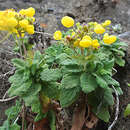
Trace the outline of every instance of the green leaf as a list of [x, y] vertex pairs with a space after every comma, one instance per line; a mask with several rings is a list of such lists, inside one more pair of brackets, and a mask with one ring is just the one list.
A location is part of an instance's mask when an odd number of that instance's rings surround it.
[[52, 82], [48, 84], [47, 85], [42, 87], [42, 90], [44, 94], [48, 97], [52, 99], [58, 99], [60, 94], [60, 91], [58, 87], [59, 87], [59, 84], [55, 82]]
[[115, 52], [119, 55], [124, 57], [125, 55], [125, 53], [121, 50], [113, 48], [111, 50]]
[[24, 60], [16, 58], [12, 59], [12, 62], [14, 65], [15, 66], [18, 68], [24, 68], [26, 64]]
[[103, 76], [97, 75], [98, 74], [94, 74], [92, 75], [96, 76], [96, 80], [99, 86], [103, 88], [107, 88], [108, 87], [107, 83], [104, 79]]
[[62, 71], [64, 74], [71, 73], [75, 73], [82, 72], [83, 71], [83, 67], [76, 65], [70, 65], [68, 66], [64, 66], [62, 67]]
[[113, 59], [109, 61], [105, 61], [104, 64], [104, 65], [103, 69], [108, 72], [105, 74], [108, 74], [112, 75], [112, 69], [114, 65], [114, 57]]
[[119, 86], [120, 86], [119, 82], [118, 82], [109, 75], [104, 75], [104, 77], [103, 77], [105, 81], [106, 81], [108, 85]]
[[43, 58], [41, 53], [39, 52], [41, 51], [36, 51], [34, 55], [33, 62], [33, 64], [39, 64], [39, 63], [42, 59]]
[[62, 107], [67, 107], [71, 105], [73, 102], [74, 104], [74, 102], [79, 96], [81, 90], [80, 87], [73, 87], [75, 88], [66, 89], [62, 89], [61, 92], [60, 99], [60, 103]]
[[116, 64], [117, 64], [122, 67], [125, 65], [125, 60], [122, 59], [122, 57], [116, 56], [115, 59]]
[[118, 95], [123, 95], [123, 92], [121, 88], [119, 87], [115, 87], [116, 91], [117, 89]]
[[39, 99], [39, 95], [27, 95], [29, 96], [24, 96], [23, 99], [25, 102], [26, 107], [27, 106], [31, 106], [32, 112], [39, 113], [41, 110], [41, 105]]
[[35, 75], [37, 68], [37, 64], [32, 64], [31, 71], [32, 75]]
[[0, 127], [0, 130], [10, 130], [10, 125], [8, 120], [7, 120], [5, 121], [4, 122], [2, 127]]
[[127, 47], [128, 45], [124, 42], [115, 42], [115, 43], [111, 45], [114, 47], [121, 47], [122, 46]]
[[97, 82], [95, 80], [94, 76], [91, 75], [86, 73], [83, 73], [80, 78], [80, 85], [82, 89], [83, 92], [87, 94], [93, 91], [97, 88]]
[[20, 130], [20, 126], [18, 124], [15, 124], [11, 125], [9, 130]]
[[108, 109], [108, 107], [103, 107], [103, 106], [99, 108], [101, 109], [97, 110], [97, 108], [93, 108], [92, 110], [98, 118], [99, 118], [105, 122], [109, 122], [110, 116]]
[[61, 53], [61, 54], [56, 56], [55, 61], [56, 59], [56, 62], [60, 64], [68, 58], [68, 55], [65, 53]]
[[4, 126], [0, 127], [0, 130], [20, 130], [20, 126], [18, 124], [14, 124], [10, 125], [8, 120], [6, 120], [3, 125]]
[[25, 105], [27, 106], [31, 106], [33, 112], [39, 113], [41, 108], [41, 106], [39, 98], [39, 93], [41, 89], [41, 85], [39, 84], [32, 84], [32, 85], [24, 95], [22, 95], [23, 100], [25, 101]]
[[129, 116], [130, 114], [130, 104], [128, 104], [126, 108], [124, 113], [124, 117]]
[[114, 104], [114, 99], [113, 98], [112, 91], [108, 86], [108, 88], [104, 90], [104, 96], [103, 100], [105, 101], [105, 104], [112, 105]]
[[16, 105], [9, 108], [5, 111], [5, 113], [7, 116], [9, 121], [14, 121], [17, 117], [19, 113], [21, 110], [21, 104], [17, 99], [16, 101]]
[[31, 79], [30, 81], [24, 82], [23, 82], [22, 86], [20, 83], [20, 85], [13, 83], [10, 88], [9, 87], [8, 94], [11, 96], [20, 96], [25, 93], [26, 93], [27, 90], [31, 87], [32, 83]]
[[78, 65], [78, 64], [75, 60], [69, 59], [65, 59], [67, 60], [64, 60], [61, 64], [66, 66], [71, 65]]
[[46, 81], [47, 82], [52, 81], [56, 81], [61, 78], [62, 75], [60, 69], [46, 69], [41, 72], [41, 77], [42, 81]]
[[68, 75], [66, 74], [63, 78], [61, 82], [61, 88], [64, 89], [62, 88], [68, 89], [72, 88], [77, 87], [80, 85], [80, 75], [76, 75], [74, 74]]

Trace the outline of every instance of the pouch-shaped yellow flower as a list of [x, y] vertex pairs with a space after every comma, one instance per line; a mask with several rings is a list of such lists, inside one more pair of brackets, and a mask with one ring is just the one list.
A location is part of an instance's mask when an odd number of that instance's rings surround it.
[[104, 27], [100, 24], [97, 24], [94, 28], [94, 32], [98, 34], [103, 34], [105, 31]]
[[92, 45], [92, 41], [88, 39], [84, 39], [80, 41], [79, 45], [82, 47], [87, 48], [91, 46]]
[[26, 28], [26, 30], [28, 33], [29, 34], [34, 34], [34, 26], [32, 25], [28, 25]]
[[29, 23], [28, 20], [24, 19], [20, 21], [19, 22], [20, 27], [24, 28], [25, 30], [26, 28], [27, 27]]
[[64, 26], [68, 28], [72, 27], [74, 25], [74, 21], [73, 18], [72, 18], [68, 16], [64, 16], [61, 20], [61, 22], [63, 25]]
[[98, 49], [100, 46], [100, 44], [99, 44], [97, 39], [96, 39], [92, 41], [92, 44], [93, 48]]
[[60, 32], [59, 30], [55, 32], [53, 36], [54, 39], [57, 40], [61, 40], [62, 39], [62, 35], [61, 30]]

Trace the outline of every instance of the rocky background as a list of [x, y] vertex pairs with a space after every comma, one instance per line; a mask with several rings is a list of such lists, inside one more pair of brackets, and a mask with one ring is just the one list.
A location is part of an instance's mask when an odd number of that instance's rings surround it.
[[[128, 47], [125, 59], [126, 59], [126, 66], [123, 68], [117, 68], [118, 72], [116, 76], [117, 80], [119, 81], [124, 92], [124, 95], [120, 97], [120, 113], [119, 120], [114, 129], [112, 130], [129, 130], [130, 128], [130, 119], [128, 118], [124, 118], [123, 115], [124, 110], [127, 104], [130, 103], [130, 88], [126, 87], [128, 82], [130, 83], [130, 0], [0, 0], [0, 10], [8, 9], [9, 8], [13, 8], [17, 10], [19, 10], [23, 8], [27, 8], [31, 6], [35, 8], [36, 10], [36, 17], [39, 24], [44, 25], [44, 28], [45, 32], [52, 34], [58, 29], [64, 29], [59, 20], [63, 17], [61, 16], [67, 15], [72, 17], [77, 21], [81, 22], [82, 23], [84, 22], [95, 21], [101, 22], [107, 19], [113, 20], [112, 21], [113, 25], [122, 24], [121, 28], [117, 31], [117, 35], [119, 35], [122, 40], [127, 42], [128, 43]], [[6, 73], [12, 69], [12, 67], [10, 63], [10, 61], [15, 55], [11, 53], [11, 51], [12, 41], [8, 40], [1, 44], [0, 45], [0, 75], [2, 75]], [[4, 94], [7, 90], [9, 88], [8, 77], [10, 74], [6, 76], [0, 76], [0, 98], [2, 98]], [[14, 102], [9, 102], [7, 103], [0, 103], [0, 126], [5, 119], [4, 110]], [[97, 130], [107, 130], [107, 125], [109, 124], [105, 124], [101, 123], [101, 126], [99, 123], [99, 126]], [[4, 35], [5, 34], [1, 35], [0, 40], [1, 40]]]

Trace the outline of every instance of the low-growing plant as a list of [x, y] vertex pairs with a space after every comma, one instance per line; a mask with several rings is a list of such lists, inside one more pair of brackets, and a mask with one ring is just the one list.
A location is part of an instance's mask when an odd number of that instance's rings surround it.
[[[61, 88], [60, 103], [63, 108], [69, 106], [76, 101], [83, 92], [87, 97], [87, 101], [95, 115], [106, 122], [108, 122], [110, 117], [109, 112], [109, 107], [114, 105], [113, 89], [111, 87], [112, 84], [117, 90], [119, 95], [122, 94], [122, 91], [119, 84], [113, 77], [114, 66], [117, 64], [120, 66], [124, 66], [125, 62], [123, 58], [125, 55], [124, 50], [125, 43], [121, 42], [116, 36], [108, 34], [111, 28], [110, 26], [111, 22], [110, 20], [107, 20], [103, 23], [92, 22], [85, 24], [81, 25], [80, 23], [76, 23], [76, 25], [71, 29], [69, 29], [67, 34], [63, 36], [61, 31], [56, 31], [54, 34], [54, 39], [58, 40], [73, 51], [71, 54], [63, 53], [59, 55], [59, 61], [61, 61], [59, 64], [61, 67], [63, 75], [60, 88]], [[65, 27], [72, 27], [74, 24], [74, 20], [68, 16], [64, 16], [61, 21]], [[64, 57], [64, 60], [61, 59]]]
[[[52, 45], [44, 51], [46, 53], [42, 54], [38, 51], [34, 52], [29, 48], [31, 52], [31, 55], [27, 54], [27, 48], [28, 44], [25, 37], [23, 35], [26, 31], [30, 34], [34, 33], [33, 21], [34, 21], [33, 15], [35, 14], [35, 10], [32, 8], [24, 10], [20, 10], [18, 13], [13, 10], [1, 11], [0, 16], [1, 17], [6, 14], [4, 18], [0, 20], [0, 24], [1, 23], [8, 20], [12, 22], [7, 28], [1, 24], [0, 25], [0, 30], [5, 30], [12, 34], [16, 37], [20, 37], [20, 41], [26, 45], [21, 48], [20, 42], [21, 55], [25, 55], [23, 59], [17, 58], [12, 60], [12, 62], [16, 68], [14, 75], [9, 78], [11, 85], [8, 91], [9, 96], [18, 96], [22, 101], [22, 105], [32, 109], [31, 110], [35, 115], [34, 122], [44, 119], [48, 119], [50, 126], [51, 130], [56, 130], [56, 114], [52, 104], [53, 104], [53, 101], [60, 102], [61, 108], [66, 108], [70, 106], [75, 103], [82, 98], [82, 102], [79, 102], [79, 106], [85, 105], [85, 110], [88, 105], [88, 109], [98, 118], [106, 122], [110, 120], [109, 108], [114, 105], [114, 99], [112, 85], [114, 86], [119, 95], [123, 93], [118, 82], [112, 77], [115, 72], [115, 65], [124, 66], [125, 62], [123, 58], [126, 54], [124, 53], [126, 44], [122, 42], [114, 35], [110, 35], [112, 27], [110, 26], [111, 22], [109, 19], [102, 23], [92, 22], [85, 24], [76, 23], [74, 26], [75, 21], [70, 17], [66, 16], [62, 18], [61, 22], [65, 27], [70, 28], [67, 32], [56, 31], [53, 36], [55, 40], [58, 40], [57, 44]], [[7, 110], [8, 119], [3, 125], [12, 124], [8, 127], [14, 128], [13, 123], [17, 115], [20, 113], [21, 107], [15, 115], [10, 114], [10, 110], [15, 112], [17, 107]], [[19, 126], [15, 123], [17, 129], [20, 130]], [[16, 32], [12, 31], [15, 30]]]

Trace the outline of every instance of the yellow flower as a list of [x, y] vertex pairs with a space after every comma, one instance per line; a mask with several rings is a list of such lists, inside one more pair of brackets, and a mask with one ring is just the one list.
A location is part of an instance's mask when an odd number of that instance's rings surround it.
[[78, 39], [74, 42], [73, 46], [74, 44], [74, 47], [78, 47], [80, 42], [80, 39]]
[[33, 17], [35, 14], [35, 9], [31, 7], [27, 9], [26, 10], [26, 16], [31, 17]]
[[88, 40], [92, 40], [90, 36], [86, 35], [82, 38], [82, 40], [87, 39]]
[[35, 14], [35, 9], [31, 7], [27, 9], [23, 9], [19, 11], [19, 14], [24, 15], [29, 17], [33, 17]]
[[110, 44], [114, 43], [117, 39], [117, 37], [113, 35], [112, 34], [109, 38], [109, 42]]
[[87, 48], [91, 46], [92, 45], [92, 41], [88, 39], [84, 39], [80, 41], [79, 45], [82, 47]]
[[103, 38], [104, 43], [108, 44], [112, 44], [113, 43], [117, 40], [117, 37], [113, 35], [110, 35], [109, 37], [108, 33], [105, 33], [104, 37]]
[[96, 39], [92, 41], [92, 44], [93, 48], [98, 49], [100, 46], [100, 44], [99, 44], [97, 39]]
[[32, 25], [28, 25], [26, 28], [26, 30], [28, 33], [29, 34], [34, 34], [34, 26]]
[[97, 24], [94, 29], [94, 32], [98, 34], [102, 34], [106, 31], [105, 30], [102, 26], [101, 24]]
[[21, 37], [24, 37], [25, 35], [24, 31], [22, 34], [21, 32]]
[[63, 25], [64, 26], [68, 28], [72, 27], [74, 25], [74, 21], [73, 18], [72, 18], [68, 16], [64, 16], [61, 20], [61, 22]]
[[108, 43], [109, 45], [109, 37], [108, 33], [105, 33], [103, 39], [104, 43]]
[[15, 17], [17, 14], [17, 12], [10, 10], [8, 12], [8, 17]]
[[24, 19], [20, 21], [19, 22], [20, 27], [24, 28], [25, 30], [26, 28], [27, 27], [29, 23], [28, 20]]
[[111, 24], [111, 20], [106, 20], [103, 24], [102, 22], [103, 27], [109, 26]]
[[0, 21], [0, 26], [2, 26], [4, 24], [3, 21]]
[[56, 31], [53, 36], [54, 39], [57, 40], [61, 40], [62, 39], [62, 35], [61, 31]]
[[13, 28], [11, 31], [11, 33], [13, 33], [18, 34], [18, 33], [17, 29]]
[[6, 26], [11, 27], [12, 27], [12, 28], [16, 26], [17, 26], [18, 22], [15, 18], [12, 17], [8, 19], [7, 20], [8, 25]]
[[26, 10], [25, 9], [21, 9], [19, 12], [19, 14], [24, 15], [26, 15]]
[[25, 35], [25, 33], [21, 33], [21, 36], [18, 34], [17, 35], [18, 38], [21, 37], [22, 37], [22, 39]]

